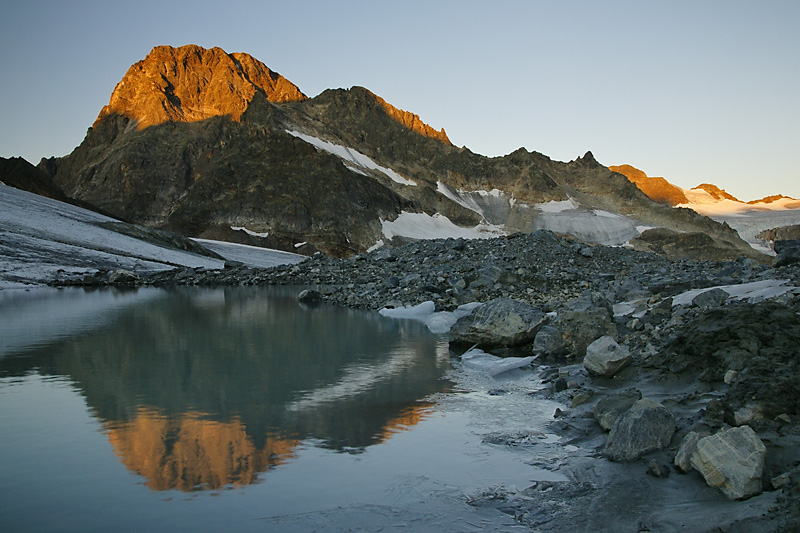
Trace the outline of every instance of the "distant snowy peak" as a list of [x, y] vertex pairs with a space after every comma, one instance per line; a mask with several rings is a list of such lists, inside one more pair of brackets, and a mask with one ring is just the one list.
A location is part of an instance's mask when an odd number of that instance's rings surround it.
[[762, 199], [744, 202], [715, 185], [706, 183], [701, 184], [691, 189], [684, 189], [673, 184], [661, 177], [649, 177], [642, 171], [630, 165], [609, 166], [609, 169], [613, 171], [624, 175], [641, 190], [655, 201], [677, 207], [684, 207], [692, 209], [701, 214], [708, 216], [730, 214], [755, 210], [777, 210], [800, 209], [800, 200], [782, 195], [769, 196]]

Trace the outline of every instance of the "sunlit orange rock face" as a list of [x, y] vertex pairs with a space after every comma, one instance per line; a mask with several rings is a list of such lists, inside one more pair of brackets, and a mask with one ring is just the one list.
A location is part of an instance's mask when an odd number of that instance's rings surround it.
[[127, 468], [145, 477], [150, 488], [154, 490], [165, 490], [176, 489], [185, 491], [217, 489], [229, 484], [246, 485], [256, 482], [258, 474], [284, 462], [293, 457], [293, 449], [299, 444], [298, 440], [275, 437], [268, 437], [263, 448], [257, 449], [246, 433], [243, 425], [237, 420], [221, 422], [207, 419], [202, 413], [188, 413], [178, 416], [164, 416], [156, 410], [142, 408], [133, 420], [122, 423], [107, 423], [109, 439], [116, 453]]
[[195, 45], [187, 45], [182, 47], [156, 46], [146, 58], [133, 65], [113, 91], [109, 104], [102, 109], [95, 124], [111, 114], [124, 115], [137, 121], [138, 129], [167, 122], [195, 122], [218, 116], [228, 116], [237, 122], [256, 93], [262, 93], [269, 101], [277, 103], [305, 100], [306, 96], [291, 82], [248, 54], [242, 53], [229, 54], [220, 48], [205, 49]]
[[398, 122], [410, 130], [422, 135], [438, 140], [445, 144], [451, 144], [449, 139], [446, 134], [444, 128], [438, 131], [423, 122], [418, 115], [395, 107], [390, 104], [380, 97], [375, 95], [376, 100], [391, 118]]
[[643, 192], [654, 201], [672, 206], [688, 203], [688, 200], [680, 188], [670, 183], [662, 177], [649, 177], [642, 171], [630, 165], [608, 166], [611, 171], [619, 173], [625, 176]]

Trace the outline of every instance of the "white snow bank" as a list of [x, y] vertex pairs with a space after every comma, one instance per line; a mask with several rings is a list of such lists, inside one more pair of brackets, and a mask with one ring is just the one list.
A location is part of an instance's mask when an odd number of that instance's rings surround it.
[[[617, 246], [627, 242], [639, 235], [636, 221], [623, 215], [617, 215], [610, 212], [568, 207], [566, 205], [578, 205], [571, 200], [562, 202], [549, 202], [557, 205], [547, 207], [534, 221], [534, 229], [543, 229], [555, 232], [573, 235], [582, 241], [609, 246]], [[549, 204], [538, 204], [539, 209]]]
[[461, 355], [461, 361], [465, 368], [485, 373], [491, 376], [495, 376], [511, 370], [530, 365], [535, 358], [534, 356], [524, 357], [507, 357], [503, 358], [495, 356], [474, 347]]
[[78, 274], [103, 268], [142, 271], [164, 270], [178, 266], [222, 268], [223, 261], [149, 243], [100, 226], [114, 219], [71, 205], [0, 184], [0, 287], [7, 288], [43, 283], [56, 277], [61, 272]]
[[194, 240], [208, 249], [228, 259], [241, 262], [250, 267], [259, 268], [267, 268], [280, 265], [300, 263], [308, 258], [302, 255], [284, 251], [228, 242], [195, 238]]
[[254, 236], [258, 237], [265, 238], [269, 236], [269, 232], [257, 232], [249, 229], [245, 227], [230, 226], [231, 229], [235, 231], [243, 231], [248, 234]]
[[383, 235], [387, 240], [396, 237], [401, 237], [420, 240], [443, 238], [463, 238], [470, 239], [491, 238], [505, 235], [505, 231], [501, 227], [488, 224], [481, 224], [472, 228], [467, 228], [458, 226], [452, 222], [445, 216], [438, 213], [432, 216], [424, 213], [411, 213], [403, 211], [394, 221], [387, 221], [380, 219]]
[[[716, 288], [720, 288], [729, 294], [729, 300], [738, 300], [752, 302], [775, 298], [795, 289], [796, 288], [788, 284], [791, 280], [786, 279], [782, 280], [765, 280], [754, 282], [696, 289], [690, 290], [673, 297], [672, 307], [691, 305], [692, 300], [698, 295]], [[640, 299], [617, 303], [613, 305], [614, 316], [620, 317], [624, 316], [641, 317], [653, 306], [647, 303], [648, 298], [640, 298]]]
[[509, 209], [517, 203], [513, 196], [509, 196], [504, 192], [498, 189], [494, 189], [490, 191], [481, 190], [471, 191], [464, 191], [451, 188], [440, 181], [437, 181], [437, 192], [454, 202], [480, 215], [486, 220], [495, 224], [502, 224], [508, 216]]
[[567, 200], [561, 201], [550, 201], [545, 203], [535, 204], [536, 208], [545, 213], [561, 213], [568, 210], [578, 209], [580, 206], [572, 197]]
[[305, 141], [322, 150], [337, 156], [352, 165], [345, 164], [349, 169], [362, 174], [357, 168], [353, 168], [351, 165], [358, 167], [379, 171], [397, 183], [409, 186], [416, 186], [417, 184], [413, 181], [405, 178], [393, 170], [379, 165], [367, 156], [351, 148], [336, 144], [293, 130], [284, 130], [289, 134]]
[[766, 280], [741, 284], [713, 287], [701, 289], [694, 289], [673, 297], [673, 306], [682, 305], [690, 305], [692, 301], [697, 295], [711, 290], [718, 287], [728, 293], [731, 300], [739, 300], [753, 302], [775, 298], [784, 294], [794, 289], [794, 287], [786, 284], [791, 280], [785, 279], [783, 280]]
[[407, 306], [399, 308], [384, 308], [378, 311], [380, 315], [391, 318], [413, 320], [423, 323], [433, 334], [443, 334], [448, 333], [453, 325], [459, 318], [471, 314], [473, 310], [481, 305], [480, 303], [470, 303], [459, 306], [456, 310], [451, 312], [445, 311], [435, 312], [435, 303], [431, 301], [427, 301], [415, 306]]

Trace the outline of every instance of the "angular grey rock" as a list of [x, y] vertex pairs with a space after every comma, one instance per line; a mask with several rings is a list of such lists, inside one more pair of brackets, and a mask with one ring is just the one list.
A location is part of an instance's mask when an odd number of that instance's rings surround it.
[[631, 408], [634, 403], [642, 398], [641, 391], [631, 388], [620, 393], [611, 395], [598, 401], [593, 410], [594, 417], [604, 431], [610, 431], [619, 416]]
[[224, 268], [228, 269], [237, 268], [244, 266], [244, 263], [240, 261], [234, 260], [225, 260], [224, 264]]
[[713, 288], [715, 289], [703, 292], [694, 297], [692, 301], [692, 305], [703, 309], [707, 309], [721, 306], [729, 297], [728, 293], [722, 289], [718, 288]]
[[633, 362], [633, 358], [626, 347], [619, 345], [611, 336], [603, 336], [590, 344], [586, 349], [586, 355], [583, 361], [583, 365], [590, 374], [602, 377], [611, 377]]
[[[775, 250], [778, 254], [773, 263], [774, 268], [778, 268], [791, 265], [800, 262], [800, 245], [798, 240], [792, 241], [780, 241], [776, 242]], [[778, 246], [778, 242], [784, 243], [781, 247]]]
[[657, 478], [665, 478], [669, 477], [670, 471], [668, 466], [660, 464], [653, 458], [648, 465], [648, 469], [647, 474]]
[[298, 300], [302, 303], [311, 304], [320, 302], [321, 299], [321, 295], [318, 291], [311, 289], [300, 291], [298, 296]]
[[762, 478], [766, 453], [766, 447], [753, 430], [748, 425], [724, 430], [699, 440], [697, 444], [697, 450], [691, 460], [692, 465], [704, 478], [708, 485], [719, 488], [729, 499], [736, 500], [749, 498], [762, 492]]
[[681, 472], [685, 474], [692, 470], [691, 459], [696, 451], [698, 441], [703, 438], [709, 435], [693, 431], [687, 434], [681, 442], [674, 460], [675, 467]]
[[133, 272], [122, 269], [111, 271], [108, 277], [108, 284], [119, 284], [134, 283], [139, 281], [140, 277]]
[[566, 304], [567, 308], [573, 311], [586, 311], [599, 308], [604, 309], [610, 313], [613, 313], [613, 307], [610, 301], [601, 293], [594, 291], [586, 291], [579, 297], [571, 300]]
[[613, 461], [626, 462], [634, 461], [647, 453], [665, 448], [669, 445], [675, 430], [674, 416], [670, 410], [653, 400], [645, 398], [637, 401], [630, 409], [618, 417], [609, 435], [604, 452], [605, 456]]
[[654, 325], [668, 321], [672, 317], [673, 299], [670, 297], [662, 300], [642, 316], [641, 320], [645, 323]]
[[509, 298], [497, 298], [479, 307], [470, 315], [460, 318], [452, 327], [450, 331], [450, 342], [456, 344], [476, 344], [486, 347], [517, 346], [531, 342], [542, 326], [546, 324], [548, 317], [540, 310], [520, 301]]
[[550, 354], [559, 355], [565, 352], [565, 347], [561, 331], [556, 327], [549, 325], [544, 325], [539, 331], [534, 338], [532, 350], [534, 354]]
[[597, 339], [605, 335], [615, 336], [617, 332], [616, 326], [613, 321], [611, 313], [604, 307], [596, 307], [591, 309], [575, 311], [567, 311], [559, 315], [558, 326], [562, 333], [566, 348], [570, 352], [580, 357], [585, 356], [586, 347]]

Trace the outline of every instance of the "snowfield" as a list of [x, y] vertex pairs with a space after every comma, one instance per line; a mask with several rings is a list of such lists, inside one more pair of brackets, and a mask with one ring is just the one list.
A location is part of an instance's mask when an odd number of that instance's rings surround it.
[[430, 215], [423, 213], [411, 213], [403, 211], [394, 221], [386, 221], [381, 218], [382, 231], [383, 235], [387, 240], [396, 237], [418, 240], [444, 238], [462, 238], [471, 239], [490, 238], [505, 235], [506, 231], [502, 227], [486, 224], [481, 224], [472, 228], [468, 228], [457, 226], [445, 216], [440, 214]]
[[360, 168], [379, 171], [398, 184], [409, 186], [417, 186], [415, 182], [405, 178], [393, 170], [379, 165], [367, 156], [359, 152], [354, 149], [328, 142], [318, 138], [297, 131], [289, 130], [284, 130], [289, 134], [311, 144], [317, 148], [337, 156], [344, 160], [346, 165], [349, 169], [362, 175], [366, 175]]
[[770, 255], [775, 255], [768, 244], [755, 237], [764, 230], [785, 226], [800, 224], [800, 200], [788, 198], [782, 198], [772, 202], [760, 202], [753, 204], [738, 202], [726, 199], [718, 200], [702, 189], [682, 189], [689, 202], [677, 206], [691, 209], [718, 222], [724, 222], [739, 233], [740, 237], [758, 251]]
[[[0, 288], [16, 288], [45, 283], [64, 273], [76, 275], [93, 272], [100, 269], [111, 270], [122, 269], [141, 272], [151, 272], [179, 267], [208, 268], [223, 268], [224, 261], [176, 249], [167, 248], [122, 234], [100, 225], [118, 220], [81, 208], [0, 184]], [[205, 241], [204, 245], [226, 258], [238, 260], [251, 266], [270, 266], [301, 261], [305, 257], [278, 251]]]

